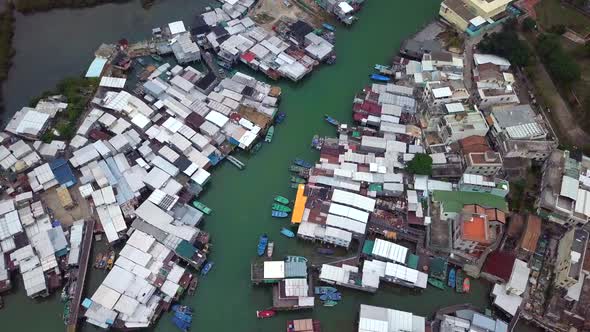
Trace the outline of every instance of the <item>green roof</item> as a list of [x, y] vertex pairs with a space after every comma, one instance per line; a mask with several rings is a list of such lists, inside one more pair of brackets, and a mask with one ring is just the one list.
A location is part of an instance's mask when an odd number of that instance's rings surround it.
[[362, 251], [364, 253], [362, 254], [371, 255], [373, 250], [374, 245], [374, 241], [370, 240], [365, 240]]
[[464, 205], [471, 204], [477, 204], [487, 208], [495, 208], [508, 213], [508, 208], [507, 203], [503, 197], [497, 196], [489, 193], [473, 192], [449, 191], [443, 191], [435, 190], [433, 193], [433, 201], [439, 202], [443, 204], [443, 208], [445, 212], [451, 212], [460, 213]]
[[419, 256], [409, 253], [406, 260], [406, 263], [408, 267], [414, 269], [418, 269], [419, 257]]
[[175, 250], [178, 255], [184, 258], [186, 258], [190, 259], [194, 254], [197, 250], [196, 248], [191, 245], [188, 241], [184, 240], [182, 240], [178, 245]]

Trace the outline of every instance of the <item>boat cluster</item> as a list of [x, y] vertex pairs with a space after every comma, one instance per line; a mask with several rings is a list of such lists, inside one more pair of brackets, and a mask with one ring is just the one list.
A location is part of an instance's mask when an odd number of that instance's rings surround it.
[[193, 313], [193, 309], [187, 306], [175, 304], [171, 308], [174, 315], [172, 319], [173, 324], [181, 330], [187, 332], [185, 331], [189, 331], [192, 323]]
[[317, 296], [318, 294], [320, 299], [323, 303], [323, 305], [328, 307], [335, 306], [341, 300], [342, 296], [341, 294], [336, 288], [327, 286], [322, 286], [320, 287], [315, 287], [314, 292]]

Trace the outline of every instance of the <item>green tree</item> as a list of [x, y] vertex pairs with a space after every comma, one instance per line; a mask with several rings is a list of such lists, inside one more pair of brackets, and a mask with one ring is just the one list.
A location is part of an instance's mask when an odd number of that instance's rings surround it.
[[539, 55], [553, 79], [558, 83], [563, 85], [568, 86], [574, 83], [580, 79], [580, 67], [573, 57], [571, 55], [564, 51], [560, 41], [560, 36], [553, 34], [543, 34], [538, 37], [536, 44], [536, 48]]
[[432, 158], [428, 154], [418, 153], [414, 157], [411, 161], [407, 163], [406, 167], [407, 171], [412, 174], [425, 175], [432, 175]]
[[530, 63], [531, 55], [532, 53], [528, 45], [519, 39], [515, 29], [502, 29], [504, 30], [487, 35], [486, 34], [477, 47], [481, 52], [493, 54], [507, 58], [513, 65], [520, 67], [524, 67]]

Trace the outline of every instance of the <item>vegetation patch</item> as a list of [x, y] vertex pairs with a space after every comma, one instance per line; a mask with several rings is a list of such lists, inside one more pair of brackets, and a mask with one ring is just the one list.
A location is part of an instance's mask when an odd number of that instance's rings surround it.
[[574, 8], [570, 6], [562, 4], [559, 0], [541, 0], [535, 7], [538, 23], [545, 29], [549, 29], [554, 26], [562, 25], [584, 36], [590, 33], [590, 18], [585, 15]]
[[406, 170], [412, 174], [423, 175], [432, 175], [432, 166], [433, 160], [428, 154], [418, 153], [414, 157], [411, 161], [407, 163]]
[[82, 8], [91, 7], [103, 4], [110, 3], [122, 3], [130, 1], [128, 0], [15, 0], [15, 4], [16, 8], [19, 12], [26, 13], [32, 13], [37, 12], [48, 11], [53, 9], [64, 8]]
[[[13, 7], [11, 3], [7, 2], [6, 6], [3, 12], [0, 13], [0, 90], [1, 92], [2, 84], [7, 77], [12, 62], [12, 58], [15, 52], [12, 46], [12, 40], [14, 33], [14, 20]], [[0, 112], [3, 111], [3, 104], [2, 93], [0, 93]]]

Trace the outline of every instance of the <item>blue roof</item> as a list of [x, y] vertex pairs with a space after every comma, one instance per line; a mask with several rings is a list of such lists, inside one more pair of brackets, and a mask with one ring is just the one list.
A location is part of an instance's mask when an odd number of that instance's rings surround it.
[[482, 328], [488, 331], [495, 331], [496, 327], [496, 323], [495, 320], [479, 313], [475, 313], [473, 317], [472, 324], [472, 325], [477, 327]]
[[87, 298], [85, 298], [82, 302], [82, 306], [87, 309], [89, 308], [92, 303], [93, 303], [91, 299]]
[[68, 162], [63, 159], [59, 158], [54, 160], [50, 163], [50, 167], [60, 185], [64, 185], [68, 188], [73, 186], [77, 183], [77, 179], [74, 174]]
[[103, 69], [107, 62], [107, 59], [103, 58], [96, 57], [90, 65], [86, 73], [85, 77], [100, 77], [101, 73], [102, 73]]

